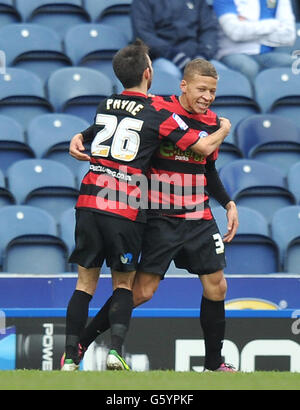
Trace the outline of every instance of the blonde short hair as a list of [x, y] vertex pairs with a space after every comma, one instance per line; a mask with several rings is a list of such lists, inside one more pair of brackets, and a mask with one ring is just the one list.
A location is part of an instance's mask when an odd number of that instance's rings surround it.
[[218, 79], [218, 74], [213, 64], [206, 60], [204, 59], [198, 58], [189, 62], [185, 67], [183, 77], [184, 80], [190, 80], [196, 75], [207, 76], [212, 77], [216, 79]]

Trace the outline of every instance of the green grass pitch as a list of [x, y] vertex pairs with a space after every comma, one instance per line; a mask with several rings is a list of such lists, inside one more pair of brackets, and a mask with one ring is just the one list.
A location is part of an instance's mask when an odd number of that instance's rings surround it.
[[135, 372], [111, 372], [106, 371], [100, 372], [62, 372], [58, 371], [46, 372], [35, 370], [15, 370], [13, 371], [0, 371], [0, 390], [110, 390], [114, 391], [121, 390], [163, 390], [168, 391], [185, 390], [189, 391], [196, 390], [300, 390], [300, 373], [280, 372], [264, 372], [242, 373], [238, 372], [234, 374], [224, 373], [208, 373], [161, 371]]

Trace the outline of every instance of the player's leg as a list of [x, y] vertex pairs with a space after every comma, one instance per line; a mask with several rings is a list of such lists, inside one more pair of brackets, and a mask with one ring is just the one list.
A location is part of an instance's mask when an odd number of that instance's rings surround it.
[[226, 321], [225, 320], [225, 300], [227, 288], [227, 284], [222, 269], [216, 272], [211, 274], [199, 276], [203, 287], [203, 293], [201, 302], [200, 323], [203, 331], [206, 353], [204, 367], [208, 370], [213, 370], [232, 371], [231, 366], [223, 363], [222, 354], [221, 354], [225, 332]]
[[[227, 287], [226, 280], [222, 271], [226, 265], [225, 260], [224, 245], [215, 221], [211, 220], [199, 220], [185, 221], [186, 228], [184, 246], [176, 256], [175, 263], [177, 267], [186, 269], [191, 273], [198, 274], [203, 286], [203, 293], [201, 301], [200, 322], [203, 332], [205, 342], [206, 354], [204, 367], [208, 370], [215, 370], [223, 368], [221, 352], [225, 331], [225, 314], [224, 303]], [[229, 369], [228, 365], [225, 369]]]
[[161, 275], [143, 272], [138, 271], [136, 275], [133, 287], [133, 296], [134, 308], [148, 301], [152, 298], [158, 287], [162, 278]]
[[110, 370], [129, 370], [129, 368], [122, 356], [122, 348], [129, 328], [133, 306], [133, 296], [132, 291], [135, 274], [135, 270], [127, 273], [115, 271], [113, 269], [112, 273], [113, 289], [113, 293], [110, 299], [110, 305], [108, 311], [108, 316], [111, 335], [111, 344], [109, 353], [107, 359], [107, 368]]
[[[161, 275], [152, 274], [138, 271], [135, 276], [135, 278], [132, 291], [133, 295], [133, 306], [134, 308], [150, 300], [154, 294], [158, 287], [161, 279]], [[106, 331], [110, 328], [109, 313], [110, 306], [112, 298], [111, 296], [95, 316], [90, 322], [85, 329], [80, 339], [80, 344], [84, 347], [85, 351], [89, 346], [98, 336]]]
[[62, 363], [62, 370], [75, 370], [78, 366], [83, 352], [81, 352], [82, 347], [81, 347], [79, 342], [81, 334], [85, 327], [87, 321], [88, 315], [89, 304], [93, 296], [96, 289], [100, 271], [100, 268], [93, 268], [87, 269], [81, 266], [78, 266], [78, 277], [75, 291], [69, 301], [67, 309], [66, 322], [66, 331], [65, 352], [64, 363]]
[[78, 278], [75, 290], [68, 303], [66, 319], [66, 331], [65, 352], [62, 362], [62, 370], [72, 371], [78, 368], [82, 353], [79, 340], [88, 318], [88, 312], [89, 304], [96, 289], [100, 271], [99, 267], [103, 264], [103, 256], [101, 253], [103, 249], [103, 241], [95, 220], [98, 216], [94, 212], [82, 211], [76, 210], [76, 218], [75, 239], [76, 245], [69, 262], [78, 264]]

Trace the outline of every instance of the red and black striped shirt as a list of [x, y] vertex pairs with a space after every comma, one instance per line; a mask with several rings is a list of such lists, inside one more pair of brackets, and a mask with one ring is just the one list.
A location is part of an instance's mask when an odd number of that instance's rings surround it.
[[127, 218], [134, 221], [146, 221], [145, 211], [148, 192], [148, 181], [145, 176], [150, 164], [151, 157], [162, 142], [166, 139], [180, 150], [184, 151], [199, 140], [199, 128], [193, 129], [187, 126], [177, 113], [167, 109], [161, 109], [158, 98], [151, 99], [140, 93], [123, 92], [122, 94], [113, 95], [100, 103], [96, 114], [94, 124], [86, 130], [82, 132], [85, 142], [91, 142], [91, 159], [89, 172], [83, 178], [79, 196], [76, 206], [78, 208], [107, 213], [115, 216]]
[[[209, 206], [207, 189], [206, 191], [207, 182], [205, 174], [207, 161], [215, 161], [218, 156], [218, 150], [214, 151], [209, 157], [197, 154], [190, 149], [184, 150], [174, 144], [171, 139], [163, 139], [151, 162], [151, 166], [148, 172], [148, 177], [150, 181], [149, 198], [149, 213], [189, 219], [211, 219], [212, 215]], [[212, 133], [216, 131], [219, 127], [219, 120], [216, 114], [210, 110], [203, 114], [195, 114], [187, 112], [181, 105], [177, 96], [173, 96], [167, 97], [160, 97], [158, 96], [153, 99], [153, 106], [161, 112], [177, 114], [186, 125], [190, 128], [196, 130], [200, 138]]]

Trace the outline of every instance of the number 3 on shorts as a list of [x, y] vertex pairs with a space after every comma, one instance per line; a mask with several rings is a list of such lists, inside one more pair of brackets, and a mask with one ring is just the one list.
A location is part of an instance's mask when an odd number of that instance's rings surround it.
[[213, 235], [213, 238], [215, 242], [216, 249], [216, 253], [219, 254], [224, 253], [224, 243], [223, 243], [221, 235], [218, 233], [217, 233]]

